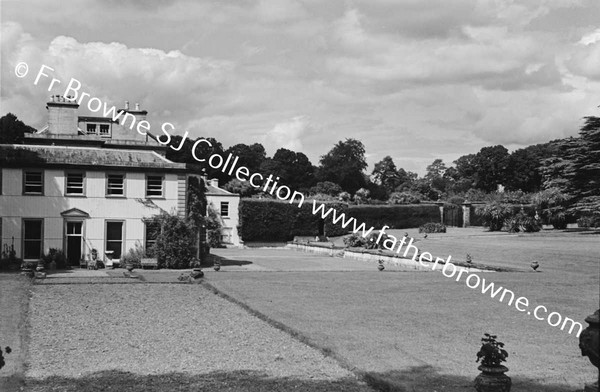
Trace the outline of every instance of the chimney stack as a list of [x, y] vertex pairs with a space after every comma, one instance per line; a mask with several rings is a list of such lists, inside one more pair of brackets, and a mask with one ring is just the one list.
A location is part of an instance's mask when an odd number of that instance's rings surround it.
[[125, 101], [125, 110], [129, 110], [129, 101]]
[[140, 111], [140, 108], [139, 103], [136, 103], [135, 105], [135, 109], [136, 111]]

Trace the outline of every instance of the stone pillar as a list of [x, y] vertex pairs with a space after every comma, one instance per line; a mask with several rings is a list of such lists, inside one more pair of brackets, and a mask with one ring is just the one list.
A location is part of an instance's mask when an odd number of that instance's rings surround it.
[[435, 202], [435, 204], [439, 207], [440, 215], [440, 222], [443, 226], [444, 224], [444, 202]]
[[465, 200], [462, 205], [463, 211], [463, 228], [470, 226], [470, 212], [472, 203], [469, 202]]

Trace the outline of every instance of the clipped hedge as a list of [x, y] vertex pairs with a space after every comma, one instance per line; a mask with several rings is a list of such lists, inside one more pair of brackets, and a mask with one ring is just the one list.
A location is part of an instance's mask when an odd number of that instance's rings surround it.
[[[319, 232], [320, 213], [312, 215], [313, 202], [307, 199], [299, 209], [297, 203], [289, 204], [289, 202], [271, 199], [259, 199], [243, 198], [240, 203], [239, 212], [240, 222], [238, 231], [243, 241], [290, 241], [296, 236], [317, 236]], [[329, 215], [324, 222], [324, 228], [326, 236], [337, 236], [346, 234], [347, 230], [337, 225], [333, 225]], [[325, 204], [327, 209], [334, 208], [341, 213], [347, 211], [347, 204], [339, 202], [331, 201], [329, 202], [317, 202]]]
[[362, 205], [350, 206], [348, 210], [348, 215], [352, 216], [360, 223], [365, 222], [368, 227], [372, 226], [376, 228], [380, 228], [386, 225], [393, 229], [400, 229], [420, 227], [422, 225], [429, 222], [440, 222], [440, 211], [438, 206], [434, 204], [416, 204], [411, 205]]

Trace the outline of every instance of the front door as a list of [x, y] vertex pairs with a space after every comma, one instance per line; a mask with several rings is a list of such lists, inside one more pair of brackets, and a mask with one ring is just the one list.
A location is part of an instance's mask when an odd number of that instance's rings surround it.
[[66, 222], [66, 241], [67, 255], [68, 264], [72, 266], [79, 266], [82, 253], [82, 228], [83, 222]]

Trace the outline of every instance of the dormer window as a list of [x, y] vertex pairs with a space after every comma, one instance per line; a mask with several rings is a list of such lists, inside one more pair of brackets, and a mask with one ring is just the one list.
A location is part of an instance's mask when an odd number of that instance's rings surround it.
[[100, 124], [100, 136], [105, 137], [110, 137], [110, 128], [108, 124]]
[[87, 133], [88, 135], [93, 134], [97, 134], [96, 128], [96, 124], [87, 124]]

